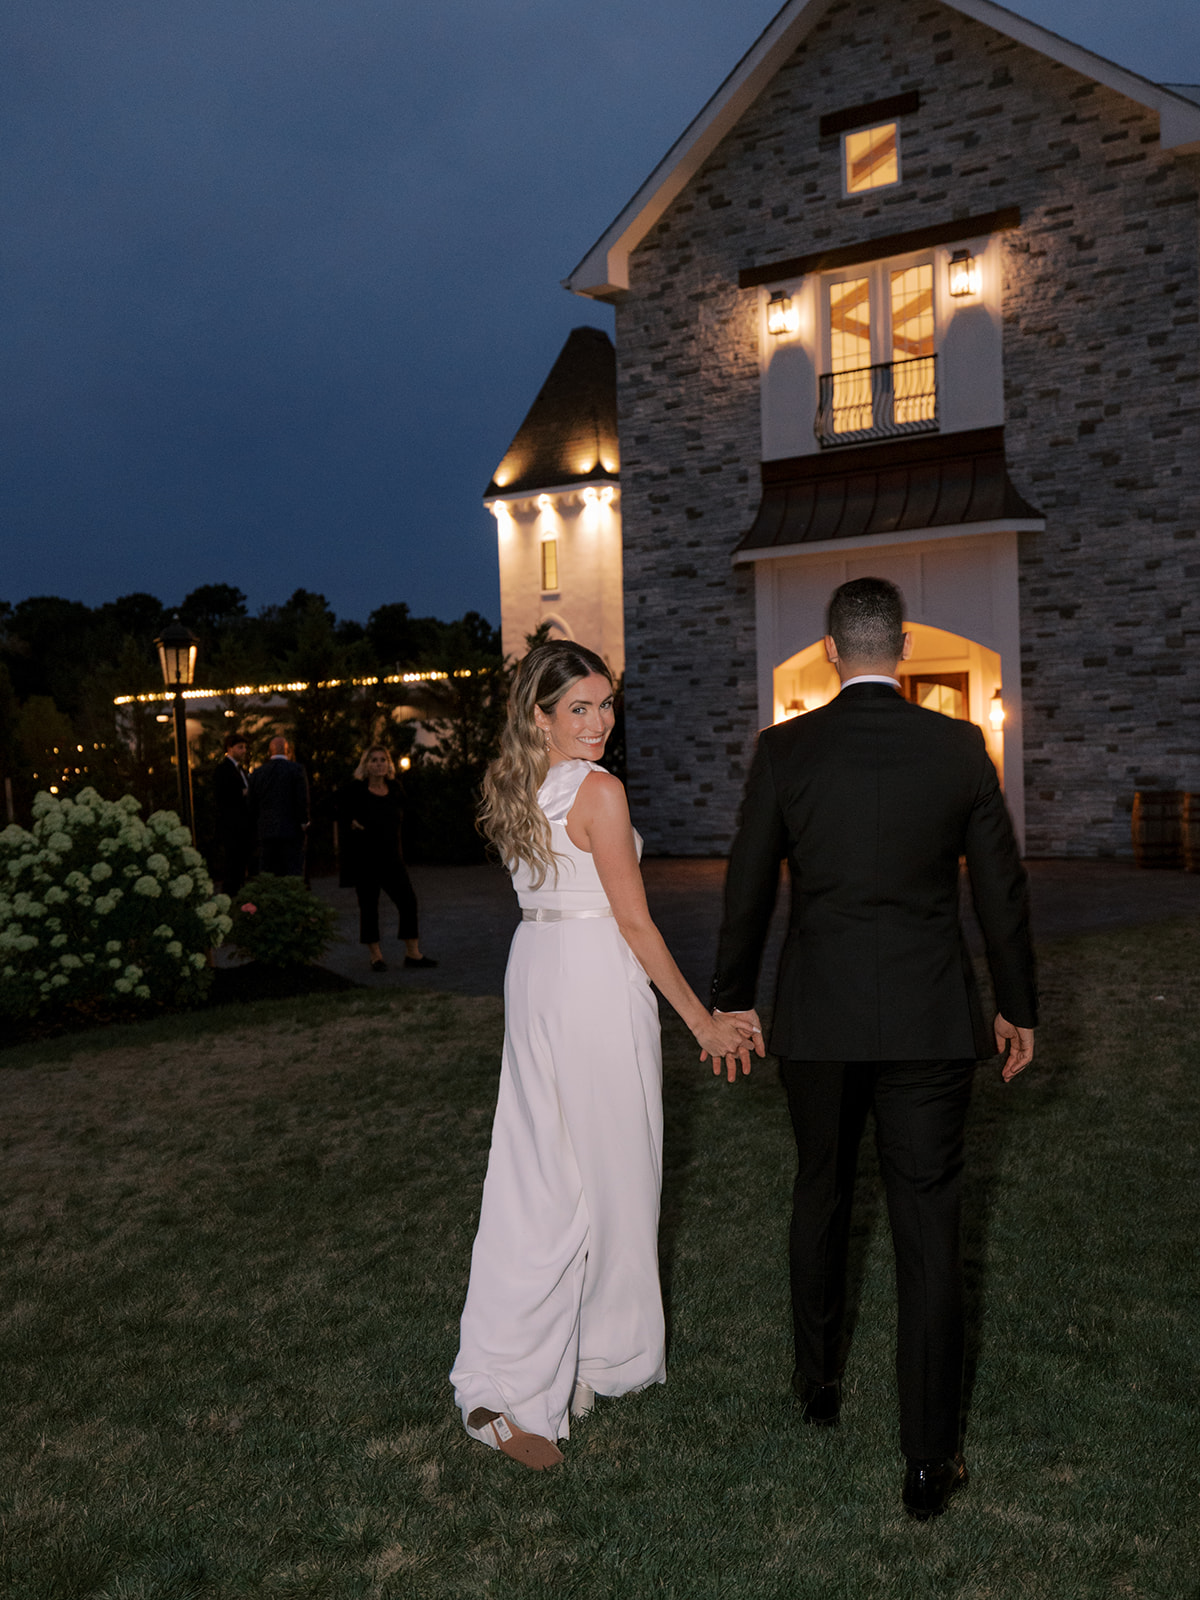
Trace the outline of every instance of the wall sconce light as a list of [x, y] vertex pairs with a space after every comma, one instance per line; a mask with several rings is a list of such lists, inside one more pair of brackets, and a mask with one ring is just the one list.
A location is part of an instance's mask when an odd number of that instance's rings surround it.
[[954, 251], [951, 257], [949, 269], [949, 291], [952, 297], [974, 296], [980, 292], [980, 273], [978, 260], [965, 248]]
[[599, 499], [599, 490], [594, 486], [586, 486], [582, 492], [582, 499], [584, 504], [591, 505], [598, 503]]
[[611, 504], [615, 496], [615, 490], [610, 484], [599, 489], [598, 493], [600, 502], [606, 505]]
[[1002, 698], [1002, 690], [998, 687], [994, 693], [989, 708], [989, 721], [992, 729], [998, 732], [1002, 729], [1006, 714]]
[[767, 327], [770, 334], [776, 336], [797, 333], [799, 326], [799, 312], [790, 295], [783, 291], [775, 291], [770, 296], [767, 307]]
[[544, 513], [552, 509], [552, 502], [550, 496], [546, 494], [540, 494], [537, 499], [538, 510]]

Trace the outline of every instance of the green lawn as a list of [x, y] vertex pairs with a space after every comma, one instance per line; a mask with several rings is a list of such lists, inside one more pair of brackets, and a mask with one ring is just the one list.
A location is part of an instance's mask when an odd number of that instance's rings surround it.
[[1189, 1597], [1197, 1593], [1196, 1160], [1200, 922], [1183, 923], [1068, 942], [1043, 951], [1045, 1011], [1038, 1062], [1010, 1088], [983, 1074], [972, 1115], [969, 1239], [974, 1376], [967, 1449], [974, 1481], [937, 1523], [911, 1524], [899, 1507], [889, 1250], [873, 1165], [865, 1162], [859, 1205], [860, 1307], [841, 1429], [802, 1429], [791, 1399], [784, 1249], [791, 1160], [783, 1100], [769, 1062], [733, 1090], [705, 1074], [680, 1028], [666, 1028], [668, 1131], [663, 1243], [671, 1329], [669, 1384], [596, 1409], [554, 1473], [530, 1474], [465, 1438], [447, 1385], [488, 1141], [502, 1021], [499, 1001], [372, 993], [248, 1007], [71, 1038], [0, 1054], [3, 1418], [0, 1434], [0, 1594], [11, 1600], [189, 1600], [193, 1597], [696, 1597], [888, 1597]]

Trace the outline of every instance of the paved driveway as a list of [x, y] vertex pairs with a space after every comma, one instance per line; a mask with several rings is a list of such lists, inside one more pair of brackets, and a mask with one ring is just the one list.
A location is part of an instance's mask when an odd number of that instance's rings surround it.
[[[423, 949], [441, 963], [435, 971], [405, 971], [402, 945], [385, 937], [392, 924], [388, 903], [383, 906], [384, 951], [391, 968], [385, 975], [371, 974], [364, 949], [357, 944], [357, 910], [353, 891], [338, 888], [334, 879], [315, 880], [314, 888], [340, 912], [340, 938], [324, 964], [369, 986], [411, 986], [474, 994], [501, 994], [509, 943], [517, 921], [515, 898], [506, 876], [498, 867], [414, 867], [412, 876], [420, 904]], [[1200, 913], [1200, 874], [1140, 870], [1128, 862], [1030, 861], [1035, 936], [1040, 942], [1079, 933], [1154, 922], [1179, 913]], [[703, 997], [710, 979], [725, 868], [724, 859], [650, 859], [643, 864], [651, 911], [692, 987]], [[780, 894], [765, 969], [772, 970], [786, 914], [786, 894]], [[981, 944], [968, 918], [968, 929], [976, 949]]]

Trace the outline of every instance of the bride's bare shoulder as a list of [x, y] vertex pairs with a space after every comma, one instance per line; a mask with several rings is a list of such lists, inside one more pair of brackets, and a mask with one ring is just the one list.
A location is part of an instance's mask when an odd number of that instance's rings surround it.
[[578, 802], [582, 802], [587, 813], [598, 815], [618, 811], [628, 811], [624, 787], [614, 775], [601, 769], [594, 769], [587, 774], [580, 786], [578, 793]]

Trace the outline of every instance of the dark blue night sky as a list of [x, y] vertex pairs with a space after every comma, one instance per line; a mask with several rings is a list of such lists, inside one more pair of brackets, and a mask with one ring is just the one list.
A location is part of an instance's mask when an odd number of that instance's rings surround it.
[[[479, 497], [572, 325], [612, 326], [608, 309], [569, 296], [558, 286], [775, 13], [775, 0], [607, 0], [581, 7], [540, 0], [17, 0], [0, 20], [0, 316], [3, 338], [0, 600], [52, 592], [92, 604], [143, 589], [172, 604], [200, 583], [237, 583], [257, 608], [303, 587], [324, 592], [340, 615], [361, 618], [387, 600], [450, 618], [472, 607], [499, 621], [494, 530]], [[1020, 0], [1018, 12], [1157, 81], [1200, 81], [1200, 3], [1181, 0]]]

